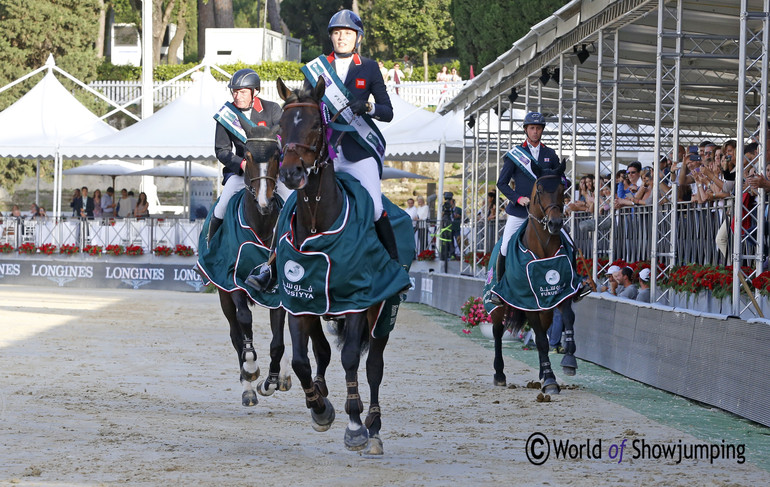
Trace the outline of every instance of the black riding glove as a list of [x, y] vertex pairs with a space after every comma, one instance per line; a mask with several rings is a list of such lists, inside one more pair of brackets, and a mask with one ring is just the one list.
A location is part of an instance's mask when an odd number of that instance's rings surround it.
[[362, 115], [367, 113], [371, 110], [371, 106], [369, 103], [362, 100], [354, 100], [349, 105], [353, 113], [357, 115]]

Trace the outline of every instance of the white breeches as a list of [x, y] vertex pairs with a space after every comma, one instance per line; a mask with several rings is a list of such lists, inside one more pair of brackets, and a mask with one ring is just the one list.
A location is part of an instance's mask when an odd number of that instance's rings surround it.
[[372, 199], [374, 206], [374, 221], [379, 220], [383, 211], [381, 184], [377, 161], [372, 157], [366, 158], [356, 162], [349, 162], [340, 151], [334, 162], [335, 171], [344, 172], [351, 175], [359, 181], [369, 194]]
[[500, 251], [503, 256], [507, 256], [508, 244], [511, 238], [522, 225], [526, 220], [526, 218], [522, 218], [511, 215], [507, 215], [506, 223], [504, 229], [501, 247]]
[[[245, 187], [244, 179], [243, 176], [233, 175], [227, 181], [224, 186], [218, 202], [214, 210], [214, 216], [223, 220], [228, 203], [233, 195]], [[283, 200], [285, 202], [293, 191], [289, 189], [280, 181], [278, 181], [276, 187], [276, 191]]]
[[236, 174], [229, 177], [224, 186], [218, 202], [214, 209], [214, 217], [221, 219], [223, 219], [225, 214], [228, 203], [232, 196], [240, 190], [245, 188], [243, 177]]

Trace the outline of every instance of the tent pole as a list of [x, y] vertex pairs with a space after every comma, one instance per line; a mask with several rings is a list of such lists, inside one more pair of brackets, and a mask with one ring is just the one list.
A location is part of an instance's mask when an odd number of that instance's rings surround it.
[[40, 159], [37, 159], [36, 172], [36, 187], [35, 204], [39, 206], [40, 200], [39, 202], [40, 184]]
[[441, 204], [443, 200], [444, 188], [445, 169], [444, 167], [445, 163], [446, 141], [445, 136], [442, 136], [439, 147], [439, 172], [438, 193], [436, 199], [436, 209], [437, 219], [441, 218], [440, 212]]

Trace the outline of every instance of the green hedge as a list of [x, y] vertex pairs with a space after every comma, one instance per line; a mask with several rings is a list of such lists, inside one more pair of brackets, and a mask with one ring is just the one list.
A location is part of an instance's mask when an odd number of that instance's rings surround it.
[[[252, 68], [259, 74], [261, 79], [268, 81], [277, 79], [279, 76], [286, 80], [299, 80], [304, 79], [300, 70], [302, 63], [284, 61], [280, 62], [266, 61], [260, 64], [252, 65], [241, 63], [218, 66], [223, 70], [230, 73], [246, 68]], [[105, 62], [98, 67], [98, 79], [104, 81], [108, 80], [121, 81], [139, 81], [141, 76], [141, 67], [120, 65], [115, 65]], [[167, 81], [194, 67], [198, 63], [189, 63], [177, 65], [160, 65], [155, 67], [153, 75], [156, 81]], [[227, 78], [216, 70], [211, 70], [213, 76], [220, 81]]]
[[[300, 80], [304, 79], [300, 69], [303, 64], [295, 62], [284, 61], [280, 62], [266, 61], [260, 64], [252, 65], [240, 63], [218, 66], [225, 71], [231, 73], [240, 69], [251, 68], [255, 70], [263, 81], [272, 81], [280, 77], [285, 80]], [[115, 65], [105, 62], [98, 67], [98, 79], [104, 81], [110, 80], [119, 81], [139, 81], [141, 76], [141, 67], [124, 65]], [[154, 80], [159, 81], [167, 81], [194, 67], [198, 63], [189, 63], [177, 65], [159, 65], [154, 68]], [[411, 76], [407, 76], [407, 81], [423, 81], [423, 68], [421, 63], [414, 66]], [[435, 81], [436, 75], [444, 64], [429, 65], [429, 81]], [[219, 80], [226, 80], [226, 77], [217, 71], [212, 69], [213, 76]], [[454, 61], [446, 64], [449, 70], [453, 67], [460, 69], [459, 61]], [[386, 68], [391, 69], [396, 61], [383, 61]], [[403, 62], [401, 67], [403, 71]]]

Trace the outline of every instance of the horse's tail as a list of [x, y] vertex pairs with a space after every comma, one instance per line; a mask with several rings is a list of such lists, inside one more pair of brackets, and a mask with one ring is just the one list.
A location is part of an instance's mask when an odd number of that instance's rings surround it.
[[[344, 316], [327, 321], [327, 325], [329, 332], [337, 337], [335, 343], [338, 349], [341, 350], [346, 341], [346, 320]], [[367, 329], [367, 332], [361, 334], [361, 341], [360, 345], [361, 355], [363, 355], [368, 351], [369, 345], [369, 334]]]
[[515, 337], [528, 323], [525, 311], [509, 306], [508, 307], [503, 323], [506, 329], [510, 331]]

